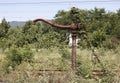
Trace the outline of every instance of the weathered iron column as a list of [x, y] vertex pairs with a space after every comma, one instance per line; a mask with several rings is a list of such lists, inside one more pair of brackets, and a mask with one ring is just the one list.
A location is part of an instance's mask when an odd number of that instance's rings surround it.
[[72, 58], [71, 59], [72, 63], [71, 68], [72, 66], [72, 70], [76, 70], [76, 30], [73, 30], [72, 33]]

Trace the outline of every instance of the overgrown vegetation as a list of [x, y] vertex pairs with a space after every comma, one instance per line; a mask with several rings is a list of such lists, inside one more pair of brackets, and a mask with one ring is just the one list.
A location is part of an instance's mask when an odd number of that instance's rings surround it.
[[[0, 24], [0, 82], [17, 83], [38, 83], [36, 82], [45, 83], [56, 83], [60, 81], [63, 83], [99, 83], [119, 83], [120, 81], [120, 71], [116, 73], [117, 72], [115, 71], [120, 69], [119, 61], [120, 57], [119, 47], [120, 37], [120, 9], [116, 12], [108, 12], [104, 10], [106, 9], [95, 8], [91, 10], [83, 10], [76, 8], [71, 8], [71, 10], [67, 11], [62, 10], [57, 13], [52, 21], [59, 24], [70, 25], [73, 21], [75, 24], [80, 23], [81, 23], [80, 27], [78, 27], [77, 37], [80, 38], [80, 42], [78, 43], [77, 54], [77, 68], [76, 72], [72, 72], [71, 69], [71, 50], [70, 52], [71, 47], [69, 45], [68, 47], [69, 40], [69, 36], [71, 32], [70, 30], [61, 30], [57, 28], [53, 28], [53, 27], [41, 22], [34, 23], [31, 21], [26, 22], [24, 26], [20, 27], [18, 26], [14, 28], [10, 26], [9, 22], [7, 22], [4, 18]], [[59, 69], [66, 70], [67, 70], [65, 73], [61, 74], [49, 73], [41, 74], [40, 75], [39, 70], [47, 70], [45, 69], [56, 70], [54, 69], [61, 70]], [[92, 70], [96, 70], [105, 71], [102, 75], [98, 76], [93, 76], [92, 74]]]
[[5, 60], [3, 61], [5, 61], [3, 65], [3, 67], [8, 73], [9, 68], [13, 69], [14, 70], [16, 66], [18, 66], [24, 62], [30, 63], [33, 62], [33, 52], [28, 48], [17, 48], [13, 47], [15, 48], [10, 48], [10, 50], [6, 53]]

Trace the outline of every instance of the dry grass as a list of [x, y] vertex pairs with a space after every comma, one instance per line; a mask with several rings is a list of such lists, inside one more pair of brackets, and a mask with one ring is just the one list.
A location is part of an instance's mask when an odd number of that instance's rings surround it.
[[[35, 56], [34, 57], [34, 63], [29, 64], [24, 62], [15, 69], [17, 70], [11, 70], [11, 73], [5, 73], [2, 69], [2, 65], [4, 58], [4, 53], [0, 51], [0, 82], [3, 81], [10, 83], [50, 83], [50, 80], [52, 81], [51, 83], [59, 83], [60, 80], [61, 82], [62, 83], [96, 83], [99, 81], [97, 80], [90, 78], [92, 79], [85, 79], [80, 76], [76, 76], [72, 71], [71, 73], [71, 61], [70, 59], [66, 60], [63, 60], [62, 56], [60, 54], [58, 49], [54, 48], [52, 49], [40, 49], [38, 52], [34, 51], [33, 51]], [[120, 48], [119, 48], [115, 50], [110, 50], [98, 49], [96, 50], [96, 54], [97, 54], [101, 61], [107, 69], [111, 70], [114, 69], [120, 69], [120, 54], [119, 50]], [[94, 67], [91, 61], [91, 57], [92, 53], [91, 50], [86, 50], [88, 49], [83, 50], [77, 49], [77, 61], [80, 61], [82, 63], [81, 67], [88, 68], [90, 70], [95, 69], [93, 68], [99, 69], [100, 67], [101, 66]], [[46, 72], [42, 75], [35, 71], [35, 70], [39, 70], [42, 69], [60, 69], [64, 69], [68, 70], [68, 72], [63, 74], [56, 74], [50, 73], [52, 74], [46, 74]], [[120, 81], [119, 77], [120, 75], [116, 75], [115, 79], [117, 80], [115, 81]], [[71, 49], [68, 49], [69, 52], [71, 52]]]

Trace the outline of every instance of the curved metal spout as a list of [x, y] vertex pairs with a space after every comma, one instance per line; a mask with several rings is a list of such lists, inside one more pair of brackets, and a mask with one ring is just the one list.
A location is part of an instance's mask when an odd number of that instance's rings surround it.
[[73, 29], [73, 30], [77, 28], [78, 27], [74, 25], [76, 24], [72, 23], [71, 25], [60, 25], [46, 20], [45, 19], [39, 18], [40, 19], [36, 19], [32, 22], [42, 21], [54, 27], [60, 28], [63, 29]]

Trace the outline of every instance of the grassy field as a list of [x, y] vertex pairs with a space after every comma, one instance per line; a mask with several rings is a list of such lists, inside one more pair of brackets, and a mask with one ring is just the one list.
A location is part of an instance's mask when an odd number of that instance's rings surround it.
[[[62, 50], [57, 48], [54, 48], [50, 49], [40, 49], [37, 51], [33, 49], [34, 56], [34, 60], [33, 63], [22, 62], [22, 64], [18, 65], [14, 70], [10, 68], [9, 69], [10, 72], [8, 73], [7, 74], [4, 70], [5, 59], [4, 57], [6, 56], [5, 53], [0, 50], [0, 82], [7, 83], [99, 83], [120, 83], [120, 74], [117, 74], [113, 71], [115, 70], [119, 70], [120, 68], [120, 48], [118, 48], [115, 50], [106, 50], [101, 48], [96, 50], [95, 52], [98, 57], [103, 65], [103, 67], [96, 61], [97, 62], [93, 64], [93, 60], [95, 62], [92, 58], [93, 53], [92, 52], [91, 50], [85, 49], [77, 49], [77, 71], [75, 72], [74, 73], [71, 69], [71, 49], [69, 48], [62, 49]], [[97, 77], [92, 76], [91, 71], [94, 70], [102, 70], [103, 68], [104, 67], [109, 73], [109, 75], [107, 76], [95, 76]], [[63, 72], [62, 72], [44, 71], [39, 71], [41, 70], [67, 70]]]

